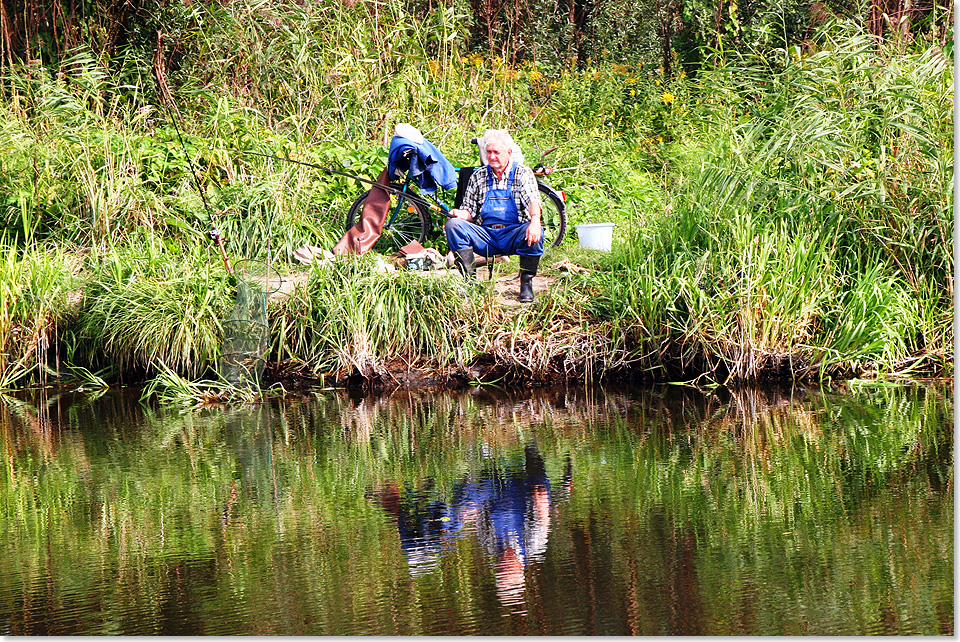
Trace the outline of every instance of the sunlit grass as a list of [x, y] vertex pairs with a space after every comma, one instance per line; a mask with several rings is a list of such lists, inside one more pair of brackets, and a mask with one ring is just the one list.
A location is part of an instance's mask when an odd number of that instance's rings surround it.
[[68, 258], [56, 245], [35, 245], [26, 253], [14, 245], [0, 245], [0, 387], [5, 388], [29, 378], [35, 381], [44, 381], [50, 368], [55, 369], [60, 356], [58, 333], [75, 317], [75, 297], [71, 298], [71, 291], [78, 285]]

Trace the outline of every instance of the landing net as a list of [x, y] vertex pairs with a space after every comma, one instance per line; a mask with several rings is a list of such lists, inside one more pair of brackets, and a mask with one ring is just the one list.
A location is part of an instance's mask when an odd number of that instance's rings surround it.
[[269, 328], [267, 312], [268, 297], [279, 288], [281, 281], [280, 275], [268, 264], [254, 259], [238, 260], [234, 266], [234, 273], [237, 278], [237, 295], [233, 308], [223, 321], [224, 339], [221, 354], [219, 371], [221, 376], [232, 385], [259, 389], [269, 347]]

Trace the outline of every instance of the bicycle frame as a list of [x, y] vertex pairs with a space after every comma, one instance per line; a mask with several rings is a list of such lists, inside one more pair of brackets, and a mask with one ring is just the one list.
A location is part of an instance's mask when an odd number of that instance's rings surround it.
[[[452, 208], [449, 202], [449, 193], [456, 189], [458, 196], [464, 171], [477, 171], [477, 166], [453, 166], [458, 178], [457, 188], [426, 193], [420, 191], [418, 182], [406, 172], [402, 182], [391, 182], [388, 187], [380, 186], [397, 198], [396, 203], [388, 213], [377, 244], [383, 250], [396, 250], [412, 241], [425, 242], [434, 222], [430, 210], [440, 210], [448, 219]], [[544, 152], [540, 161], [533, 168], [542, 205], [541, 223], [544, 231], [545, 249], [559, 245], [566, 233], [565, 193], [544, 182], [541, 178], [550, 175], [553, 170], [543, 165], [542, 157], [557, 149], [554, 147]], [[369, 194], [368, 190], [355, 200], [348, 213], [346, 229], [350, 229], [360, 218], [364, 201]], [[478, 139], [472, 139], [473, 144], [478, 144]], [[459, 205], [454, 202], [453, 208]]]

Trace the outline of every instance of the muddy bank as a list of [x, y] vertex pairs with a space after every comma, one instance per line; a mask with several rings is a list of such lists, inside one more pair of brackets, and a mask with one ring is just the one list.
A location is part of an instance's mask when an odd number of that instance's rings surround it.
[[[704, 357], [692, 358], [678, 354], [672, 358], [663, 360], [654, 367], [640, 362], [623, 364], [606, 370], [571, 372], [570, 355], [565, 355], [545, 371], [534, 372], [518, 366], [515, 360], [500, 358], [494, 354], [487, 353], [476, 356], [467, 367], [442, 369], [414, 366], [400, 359], [379, 363], [367, 373], [356, 370], [346, 375], [329, 374], [318, 376], [302, 365], [292, 362], [268, 363], [264, 371], [264, 385], [268, 387], [280, 385], [287, 390], [300, 390], [326, 386], [366, 390], [372, 392], [388, 391], [398, 388], [421, 389], [460, 389], [479, 384], [491, 384], [540, 388], [569, 384], [651, 384], [668, 382], [686, 382], [695, 385], [735, 383], [729, 380], [729, 369], [725, 363]], [[796, 370], [803, 362], [788, 356], [779, 356], [768, 360], [758, 371], [758, 376], [750, 382], [734, 382], [741, 386], [778, 386], [815, 383], [822, 379], [815, 373]], [[830, 379], [839, 380], [863, 377], [863, 373], [835, 370], [830, 373]]]

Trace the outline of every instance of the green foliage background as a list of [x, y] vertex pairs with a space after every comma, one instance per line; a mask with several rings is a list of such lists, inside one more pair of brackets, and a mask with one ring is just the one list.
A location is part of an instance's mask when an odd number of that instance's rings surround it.
[[[218, 260], [205, 235], [212, 223], [221, 230], [231, 255], [267, 259], [293, 271], [292, 251], [304, 243], [330, 248], [342, 234], [347, 208], [364, 186], [354, 180], [245, 153], [283, 155], [373, 179], [386, 162], [385, 146], [398, 122], [412, 123], [459, 165], [476, 162], [468, 140], [489, 126], [512, 129], [530, 160], [554, 145], [552, 182], [568, 194], [568, 240], [546, 262], [569, 258], [591, 268], [587, 275], [564, 276], [532, 309], [508, 320], [510, 350], [501, 350], [505, 317], [483, 298], [466, 310], [457, 296], [430, 298], [430, 314], [409, 317], [371, 338], [363, 326], [376, 310], [407, 310], [424, 304], [422, 287], [372, 288], [372, 298], [331, 324], [323, 313], [333, 299], [364, 301], [337, 272], [315, 271], [306, 300], [295, 296], [274, 309], [275, 359], [297, 361], [315, 372], [345, 376], [360, 362], [372, 368], [414, 354], [427, 366], [465, 371], [476, 357], [495, 353], [515, 376], [587, 376], [630, 367], [652, 377], [754, 380], [766, 372], [805, 377], [945, 374], [952, 371], [953, 93], [951, 7], [886, 4], [887, 22], [856, 5], [729, 3], [719, 15], [709, 3], [515, 3], [492, 12], [489, 5], [450, 1], [428, 8], [394, 0], [378, 4], [331, 1], [308, 3], [92, 3], [83, 15], [62, 11], [59, 38], [23, 18], [3, 51], [0, 182], [0, 222], [11, 284], [42, 273], [44, 291], [87, 295], [35, 298], [11, 285], [0, 326], [11, 365], [5, 382], [41, 378], [64, 362], [98, 371], [110, 362], [149, 376], [161, 363], [194, 378], [216, 363], [220, 313], [228, 305], [230, 280], [215, 283]], [[615, 251], [600, 258], [578, 250], [573, 227], [600, 219], [617, 223]], [[436, 314], [482, 331], [469, 339], [437, 336], [432, 330]], [[179, 116], [161, 101], [158, 79], [172, 87]], [[584, 343], [593, 346], [575, 363], [555, 355]], [[177, 277], [180, 287], [144, 286]]]

